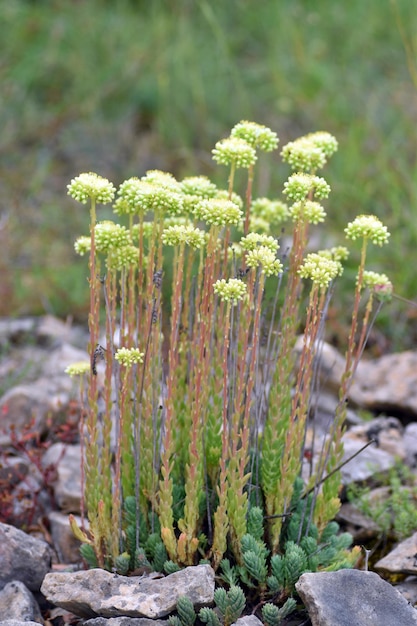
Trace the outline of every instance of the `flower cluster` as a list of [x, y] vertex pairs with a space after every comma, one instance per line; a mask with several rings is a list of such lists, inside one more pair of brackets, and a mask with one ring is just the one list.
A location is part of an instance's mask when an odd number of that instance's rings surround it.
[[324, 152], [306, 138], [301, 138], [287, 144], [282, 150], [281, 154], [284, 161], [289, 163], [289, 164], [293, 170], [303, 172], [313, 172], [323, 167], [327, 161]]
[[292, 174], [284, 184], [284, 190], [283, 192], [287, 197], [295, 202], [305, 200], [310, 192], [314, 191], [315, 195], [318, 199], [322, 199], [327, 198], [330, 192], [330, 187], [326, 181], [322, 178], [317, 176], [301, 172], [299, 173]]
[[369, 289], [377, 296], [379, 300], [387, 301], [391, 299], [393, 291], [393, 286], [390, 280], [385, 274], [367, 270], [363, 271], [363, 287]]
[[115, 213], [120, 215], [127, 214], [129, 215], [137, 213], [139, 208], [136, 201], [136, 197], [139, 191], [142, 182], [136, 177], [132, 177], [123, 182], [118, 189], [118, 197], [114, 205], [113, 209]]
[[312, 224], [317, 224], [324, 221], [326, 214], [323, 207], [318, 202], [309, 200], [302, 201], [296, 202], [290, 207], [289, 212], [291, 217], [293, 221], [297, 222], [301, 219], [306, 221]]
[[148, 170], [145, 175], [140, 179], [144, 182], [152, 184], [160, 187], [164, 187], [175, 191], [180, 192], [181, 188], [180, 184], [171, 173], [158, 170]]
[[246, 141], [237, 137], [231, 137], [217, 142], [214, 149], [212, 150], [213, 158], [218, 164], [229, 165], [234, 165], [238, 168], [248, 168], [256, 162], [257, 158], [255, 149]]
[[373, 215], [360, 215], [347, 225], [344, 231], [348, 239], [356, 240], [358, 238], [363, 238], [367, 240], [371, 240], [375, 245], [381, 246], [387, 243], [390, 235], [387, 229], [377, 217]]
[[251, 268], [260, 266], [262, 271], [266, 276], [277, 275], [283, 271], [283, 265], [276, 257], [275, 253], [268, 247], [262, 245], [248, 252], [246, 258], [246, 265]]
[[94, 173], [83, 173], [73, 179], [67, 187], [69, 195], [76, 200], [84, 204], [86, 204], [89, 199], [93, 199], [98, 203], [105, 204], [110, 202], [114, 199], [115, 189], [112, 183], [106, 179]]
[[130, 367], [137, 363], [143, 363], [143, 359], [144, 353], [137, 348], [126, 348], [122, 347], [116, 351], [115, 358], [122, 366]]
[[81, 376], [89, 372], [91, 368], [91, 365], [89, 361], [80, 361], [69, 365], [65, 369], [65, 373], [69, 374], [70, 377]]
[[240, 239], [240, 245], [243, 250], [248, 251], [253, 250], [260, 246], [263, 246], [268, 248], [275, 254], [279, 247], [278, 241], [272, 236], [252, 232]]
[[268, 152], [272, 151], [277, 148], [279, 140], [276, 133], [267, 127], [254, 122], [242, 121], [235, 125], [231, 132], [231, 137], [236, 137], [244, 140], [254, 148], [258, 148], [263, 151]]
[[276, 200], [272, 200], [262, 197], [254, 200], [251, 206], [251, 217], [261, 218], [270, 224], [277, 225], [283, 223], [288, 217], [289, 213], [287, 204], [281, 201]]
[[109, 269], [121, 271], [121, 270], [138, 264], [139, 258], [139, 249], [133, 245], [129, 244], [122, 247], [115, 247], [110, 249], [106, 260], [106, 264]]
[[179, 215], [183, 210], [184, 205], [182, 194], [168, 186], [161, 186], [149, 182], [143, 181], [138, 187], [136, 195], [134, 200], [138, 209], [144, 212], [152, 211], [160, 215]]
[[76, 239], [76, 240], [74, 244], [74, 248], [77, 254], [81, 255], [79, 256], [83, 256], [91, 251], [91, 238], [88, 236], [81, 236]]
[[231, 302], [235, 306], [239, 301], [243, 299], [247, 292], [247, 288], [245, 283], [238, 279], [233, 278], [228, 280], [222, 279], [218, 280], [213, 286], [215, 293], [219, 295], [220, 299], [227, 302]]
[[123, 247], [131, 243], [129, 233], [125, 227], [110, 220], [106, 220], [98, 223], [95, 227], [95, 236], [96, 248], [98, 252], [107, 252], [112, 249], [118, 247]]
[[349, 256], [349, 250], [344, 246], [335, 246], [331, 248], [318, 251], [318, 254], [325, 257], [335, 261], [341, 262], [347, 260]]
[[195, 249], [197, 249], [203, 246], [205, 242], [205, 232], [190, 225], [179, 225], [168, 226], [162, 233], [162, 240], [165, 245], [175, 246], [182, 245], [188, 245]]
[[231, 201], [215, 198], [212, 199], [202, 200], [194, 207], [194, 214], [197, 218], [205, 221], [209, 224], [221, 226], [228, 224], [238, 224], [242, 218], [243, 215], [241, 210], [238, 205]]
[[194, 196], [201, 198], [211, 198], [215, 196], [217, 192], [217, 188], [215, 184], [210, 181], [207, 177], [202, 175], [200, 176], [193, 176], [187, 177], [182, 180], [180, 184], [181, 190], [184, 194]]
[[131, 236], [133, 241], [139, 241], [140, 236], [139, 233], [142, 228], [142, 234], [145, 239], [151, 238], [154, 227], [154, 223], [150, 221], [145, 221], [140, 224], [133, 224], [130, 230]]
[[326, 288], [332, 280], [342, 273], [342, 266], [340, 262], [329, 258], [325, 255], [320, 253], [309, 253], [306, 257], [303, 263], [298, 270], [299, 275], [303, 278], [309, 278], [317, 285], [322, 288]]
[[328, 159], [337, 149], [338, 145], [336, 140], [333, 136], [326, 132], [318, 132], [307, 135], [287, 144], [283, 149], [281, 153], [283, 160], [289, 163], [293, 170], [304, 172], [313, 172], [323, 167]]
[[327, 158], [331, 157], [338, 149], [338, 143], [335, 137], [329, 133], [325, 131], [319, 131], [317, 132], [308, 134], [306, 137], [316, 146], [320, 148], [323, 151]]

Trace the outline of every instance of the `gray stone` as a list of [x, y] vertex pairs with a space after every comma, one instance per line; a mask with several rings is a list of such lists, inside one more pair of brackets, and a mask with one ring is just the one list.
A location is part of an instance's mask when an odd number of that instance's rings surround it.
[[307, 609], [313, 626], [417, 626], [417, 611], [390, 584], [383, 580], [375, 573], [348, 569], [335, 572], [307, 573], [302, 575], [296, 585], [296, 589]]
[[[344, 466], [341, 471], [343, 484], [347, 485], [353, 482], [357, 482], [366, 481], [376, 473], [386, 472], [395, 465], [395, 457], [387, 452], [378, 448], [372, 443]], [[364, 442], [354, 436], [350, 436], [349, 430], [343, 437], [344, 451], [343, 460], [349, 459], [360, 450], [364, 446]]]
[[82, 617], [116, 617], [120, 616], [158, 618], [163, 617], [174, 611], [179, 595], [186, 595], [196, 607], [213, 603], [214, 592], [214, 570], [208, 565], [199, 565], [181, 570], [163, 578], [118, 576], [101, 569], [94, 569], [72, 573], [50, 573], [45, 576], [41, 590], [49, 602], [66, 609]]
[[84, 622], [83, 626], [168, 626], [168, 620], [160, 619], [150, 619], [147, 617], [95, 617]]
[[85, 350], [81, 350], [69, 344], [65, 343], [52, 350], [48, 351], [48, 358], [43, 363], [41, 373], [42, 377], [57, 377], [66, 381], [70, 380], [70, 387], [73, 387], [73, 382], [69, 376], [65, 373], [65, 368], [75, 362], [82, 361], [90, 361], [88, 354]]
[[235, 626], [262, 626], [262, 622], [254, 615], [247, 615], [242, 617], [241, 617], [235, 622]]
[[417, 416], [417, 351], [406, 351], [404, 352], [385, 355], [380, 358], [369, 361], [362, 361], [355, 376], [354, 382], [350, 394], [350, 399], [359, 406], [371, 410], [390, 413], [393, 409], [413, 417]]
[[13, 581], [5, 585], [5, 586], [0, 592], [0, 616], [6, 616], [7, 614], [8, 619], [13, 619], [20, 620], [24, 622], [31, 621], [43, 624], [43, 621], [39, 607], [34, 597], [25, 584], [19, 581]]
[[49, 465], [56, 466], [56, 473], [57, 479], [53, 485], [55, 498], [60, 509], [67, 512], [80, 513], [81, 485], [81, 446], [78, 444], [71, 445], [62, 443], [56, 443], [49, 448], [44, 455], [42, 461], [44, 467]]
[[360, 544], [375, 538], [381, 533], [381, 530], [377, 523], [363, 513], [353, 504], [349, 502], [344, 502], [341, 507], [335, 521], [342, 522], [344, 529], [352, 535], [355, 544]]
[[416, 606], [417, 602], [417, 579], [415, 576], [411, 576], [402, 582], [395, 584], [395, 588], [412, 606]]
[[40, 587], [45, 576], [50, 571], [52, 553], [48, 544], [41, 540], [33, 537], [12, 526], [0, 523], [0, 588], [2, 588], [8, 583], [12, 581], [21, 581], [32, 591], [39, 591]]
[[[50, 523], [51, 533], [53, 544], [58, 556], [60, 563], [71, 564], [80, 563], [81, 559], [79, 549], [81, 544], [79, 540], [76, 539], [70, 528], [68, 515], [54, 511], [49, 514], [48, 518]], [[81, 527], [81, 518], [78, 516], [74, 516], [79, 527]]]
[[[39, 622], [29, 621], [24, 621], [13, 619], [8, 619], [0, 621], [0, 626], [39, 626]], [[44, 622], [40, 622], [41, 624]]]
[[403, 434], [404, 430], [400, 421], [394, 417], [388, 417], [382, 416], [362, 424], [353, 426], [349, 430], [348, 437], [352, 439], [356, 439], [364, 444], [372, 440], [376, 442], [375, 444], [378, 449], [383, 450], [401, 460], [405, 460], [406, 454], [403, 439]]
[[4, 318], [0, 319], [0, 344], [21, 343], [29, 340], [34, 336], [36, 327], [36, 318], [32, 317], [26, 317], [22, 318]]
[[[76, 392], [73, 380], [63, 371], [71, 363], [88, 359], [87, 353], [68, 344], [61, 344], [53, 350], [41, 350], [36, 347], [26, 354], [26, 361], [36, 363], [36, 380], [33, 379], [34, 364], [29, 367], [31, 371], [27, 380], [22, 372], [21, 381], [8, 389], [0, 399], [0, 412], [2, 416], [2, 430], [0, 440], [0, 445], [7, 446], [11, 441], [9, 431], [10, 427], [20, 430], [30, 425], [34, 432], [42, 434], [47, 431], [48, 421], [52, 419], [54, 423], [65, 422], [68, 417], [68, 410], [69, 402]], [[12, 370], [15, 366], [16, 357], [10, 359]], [[1, 368], [7, 371], [7, 365]]]
[[417, 423], [416, 422], [408, 424], [405, 428], [403, 439], [404, 446], [406, 454], [406, 460], [408, 465], [413, 468], [417, 468]]
[[388, 554], [377, 562], [375, 565], [375, 569], [382, 572], [395, 573], [399, 573], [415, 575], [417, 574], [417, 532], [412, 535], [412, 536], [401, 542]]

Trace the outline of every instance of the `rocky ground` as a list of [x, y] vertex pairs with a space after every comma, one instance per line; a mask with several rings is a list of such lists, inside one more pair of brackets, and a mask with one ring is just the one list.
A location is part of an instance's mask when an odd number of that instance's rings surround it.
[[[190, 568], [163, 578], [118, 576], [99, 570], [82, 571], [77, 544], [68, 527], [68, 513], [79, 513], [80, 491], [80, 448], [78, 440], [78, 411], [76, 385], [63, 371], [67, 365], [87, 358], [88, 332], [49, 316], [0, 321], [0, 626], [84, 624], [91, 626], [167, 626], [166, 618], [172, 611], [178, 594], [188, 594], [196, 605], [210, 604], [214, 588], [214, 574], [209, 566]], [[345, 458], [350, 458], [372, 439], [376, 441], [343, 467], [344, 484], [375, 482], [375, 475], [386, 472], [398, 462], [408, 466], [413, 478], [417, 459], [417, 352], [405, 352], [365, 361], [360, 365], [350, 399], [349, 426], [345, 436]], [[417, 525], [408, 536], [388, 547], [377, 556], [371, 554], [372, 571], [346, 570], [334, 573], [306, 574], [298, 581], [297, 590], [307, 610], [283, 621], [283, 625], [344, 626], [381, 626], [417, 624]], [[343, 360], [332, 347], [326, 345], [322, 358], [323, 388], [317, 401], [316, 432], [323, 430], [334, 409]], [[347, 502], [343, 505], [339, 520], [360, 545], [381, 547], [381, 532], [376, 523]], [[246, 626], [261, 624], [254, 615], [243, 617]], [[374, 419], [363, 420], [363, 410], [374, 413]]]

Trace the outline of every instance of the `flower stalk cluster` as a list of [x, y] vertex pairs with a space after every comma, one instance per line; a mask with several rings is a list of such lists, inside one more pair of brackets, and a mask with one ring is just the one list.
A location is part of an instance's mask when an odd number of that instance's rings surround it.
[[[263, 599], [289, 596], [295, 580], [280, 570], [284, 563], [298, 575], [307, 569], [322, 566], [313, 556], [340, 504], [338, 494], [346, 402], [356, 367], [364, 348], [375, 301], [388, 300], [393, 288], [388, 278], [365, 268], [367, 244], [384, 245], [390, 234], [376, 216], [358, 216], [344, 231], [349, 240], [362, 239], [352, 321], [336, 418], [317, 466], [306, 485], [301, 480], [308, 418], [327, 309], [335, 281], [340, 278], [347, 251], [343, 246], [306, 254], [310, 226], [322, 223], [327, 215], [322, 204], [330, 194], [330, 186], [318, 173], [337, 149], [337, 141], [326, 132], [314, 133], [283, 146], [282, 157], [294, 169], [282, 189], [286, 200], [251, 199], [259, 151], [270, 152], [278, 147], [277, 133], [261, 125], [243, 120], [213, 149], [213, 160], [229, 168], [228, 191], [220, 190], [205, 176], [190, 176], [179, 182], [171, 174], [154, 170], [124, 181], [116, 192], [111, 183], [94, 174], [82, 174], [71, 182], [67, 191], [78, 203], [90, 202], [90, 235], [79, 238], [74, 246], [80, 255], [90, 255], [90, 362], [70, 365], [68, 375], [80, 377], [82, 395], [87, 384], [87, 402], [80, 435], [86, 453], [83, 469], [83, 512], [88, 515], [89, 530], [71, 520], [72, 529], [85, 545], [82, 552], [91, 564], [126, 572], [145, 562], [168, 571], [208, 559], [232, 584], [229, 593], [217, 597], [226, 624], [240, 612], [241, 596], [233, 587], [239, 577], [247, 587], [258, 585]], [[275, 230], [286, 220], [293, 237], [289, 256], [281, 253]], [[96, 221], [97, 204], [112, 202], [117, 221]], [[273, 604], [264, 604], [265, 622], [273, 624], [293, 606], [290, 601], [283, 613]], [[243, 200], [235, 193], [235, 171], [244, 168], [247, 177]], [[334, 553], [343, 565], [354, 560], [343, 540]], [[275, 295], [267, 315], [263, 294], [268, 285]], [[301, 323], [305, 325], [297, 363], [294, 350]], [[199, 618], [210, 623], [216, 618], [206, 610]], [[188, 607], [180, 605], [183, 619], [188, 619]], [[226, 553], [235, 560], [233, 566], [224, 559]], [[103, 400], [98, 408], [99, 389]], [[112, 449], [112, 432], [117, 442]]]

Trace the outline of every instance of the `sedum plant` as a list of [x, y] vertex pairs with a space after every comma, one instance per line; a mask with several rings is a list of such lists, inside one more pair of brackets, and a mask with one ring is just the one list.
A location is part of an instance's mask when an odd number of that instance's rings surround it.
[[[219, 189], [205, 176], [190, 176], [178, 182], [170, 173], [154, 171], [124, 181], [116, 191], [110, 182], [94, 174], [81, 174], [68, 184], [68, 193], [77, 201], [90, 204], [90, 235], [78, 238], [75, 251], [90, 258], [90, 366], [68, 372], [80, 376], [83, 414], [80, 425], [83, 450], [83, 495], [81, 527], [70, 517], [72, 530], [83, 543], [82, 554], [89, 564], [125, 573], [145, 567], [168, 572], [206, 560], [218, 571], [230, 590], [218, 590], [218, 614], [204, 609], [200, 621], [230, 624], [241, 604], [240, 586], [262, 598], [264, 624], [277, 624], [291, 608], [295, 581], [305, 571], [353, 566], [358, 556], [349, 536], [340, 534], [332, 521], [338, 510], [346, 400], [377, 307], [393, 290], [388, 278], [365, 268], [368, 244], [385, 245], [390, 234], [375, 216], [360, 216], [346, 227], [347, 239], [362, 241], [350, 332], [346, 347], [346, 364], [335, 419], [315, 464], [305, 463], [305, 441], [327, 312], [335, 281], [340, 279], [348, 250], [342, 246], [307, 254], [309, 231], [325, 220], [324, 202], [330, 194], [330, 186], [319, 173], [338, 146], [329, 132], [312, 133], [286, 145], [280, 154], [293, 170], [283, 188], [284, 199], [251, 198], [259, 152], [277, 149], [277, 133], [257, 123], [242, 121], [233, 128], [230, 136], [215, 144], [213, 160], [229, 169], [227, 189]], [[281, 252], [277, 232], [285, 221], [292, 238], [290, 252]], [[98, 204], [112, 202], [116, 220], [99, 221]], [[247, 182], [241, 197], [234, 187], [238, 168]], [[298, 364], [295, 357], [295, 344], [302, 325], [304, 335]], [[185, 608], [178, 618], [186, 626], [192, 621]], [[270, 304], [264, 301], [265, 290], [274, 295]]]

